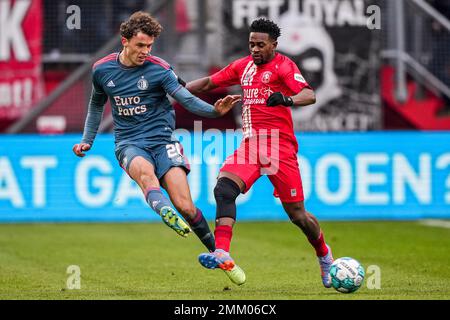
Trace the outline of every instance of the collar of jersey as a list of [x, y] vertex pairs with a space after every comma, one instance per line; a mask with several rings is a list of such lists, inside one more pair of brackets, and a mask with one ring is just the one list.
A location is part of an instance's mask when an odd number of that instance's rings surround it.
[[139, 67], [141, 66], [127, 66], [121, 63], [120, 60], [120, 53], [123, 51], [121, 51], [117, 54], [116, 61], [120, 68], [127, 70], [131, 70]]

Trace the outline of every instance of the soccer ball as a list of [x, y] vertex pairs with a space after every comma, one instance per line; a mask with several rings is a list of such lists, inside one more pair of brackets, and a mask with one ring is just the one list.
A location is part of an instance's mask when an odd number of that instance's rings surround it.
[[343, 257], [334, 261], [331, 267], [330, 271], [331, 283], [333, 288], [342, 293], [350, 293], [354, 292], [360, 288], [363, 282], [365, 274], [364, 268], [362, 266], [358, 261], [352, 258], [348, 257]]

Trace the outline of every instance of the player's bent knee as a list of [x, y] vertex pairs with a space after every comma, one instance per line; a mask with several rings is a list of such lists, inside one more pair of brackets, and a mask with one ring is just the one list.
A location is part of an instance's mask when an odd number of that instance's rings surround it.
[[236, 208], [235, 199], [239, 196], [240, 192], [240, 188], [235, 182], [228, 178], [220, 177], [214, 189], [214, 195], [216, 200], [217, 206], [217, 218], [228, 217], [235, 219], [236, 217]]
[[217, 183], [214, 189], [214, 194], [216, 201], [234, 202], [239, 195], [240, 194], [240, 190], [238, 185], [233, 181], [231, 179], [222, 177], [223, 178], [219, 178]]

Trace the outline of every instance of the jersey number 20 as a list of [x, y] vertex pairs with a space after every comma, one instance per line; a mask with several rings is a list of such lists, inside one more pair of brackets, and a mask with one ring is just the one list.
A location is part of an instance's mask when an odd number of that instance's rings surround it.
[[174, 143], [176, 144], [170, 144], [166, 145], [166, 147], [167, 153], [169, 158], [181, 157], [182, 156], [180, 144], [178, 143]]

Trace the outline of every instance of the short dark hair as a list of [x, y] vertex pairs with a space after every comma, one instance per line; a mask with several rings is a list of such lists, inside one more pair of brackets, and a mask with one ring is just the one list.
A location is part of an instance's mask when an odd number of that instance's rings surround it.
[[163, 28], [162, 27], [157, 20], [148, 13], [141, 11], [139, 11], [132, 14], [128, 20], [124, 22], [120, 25], [120, 32], [121, 36], [129, 40], [139, 32], [155, 37], [155, 38], [159, 36]]
[[249, 31], [252, 32], [266, 33], [270, 35], [268, 36], [274, 40], [277, 40], [280, 35], [281, 35], [281, 31], [277, 24], [276, 24], [272, 21], [265, 18], [261, 18], [254, 20], [250, 26]]

